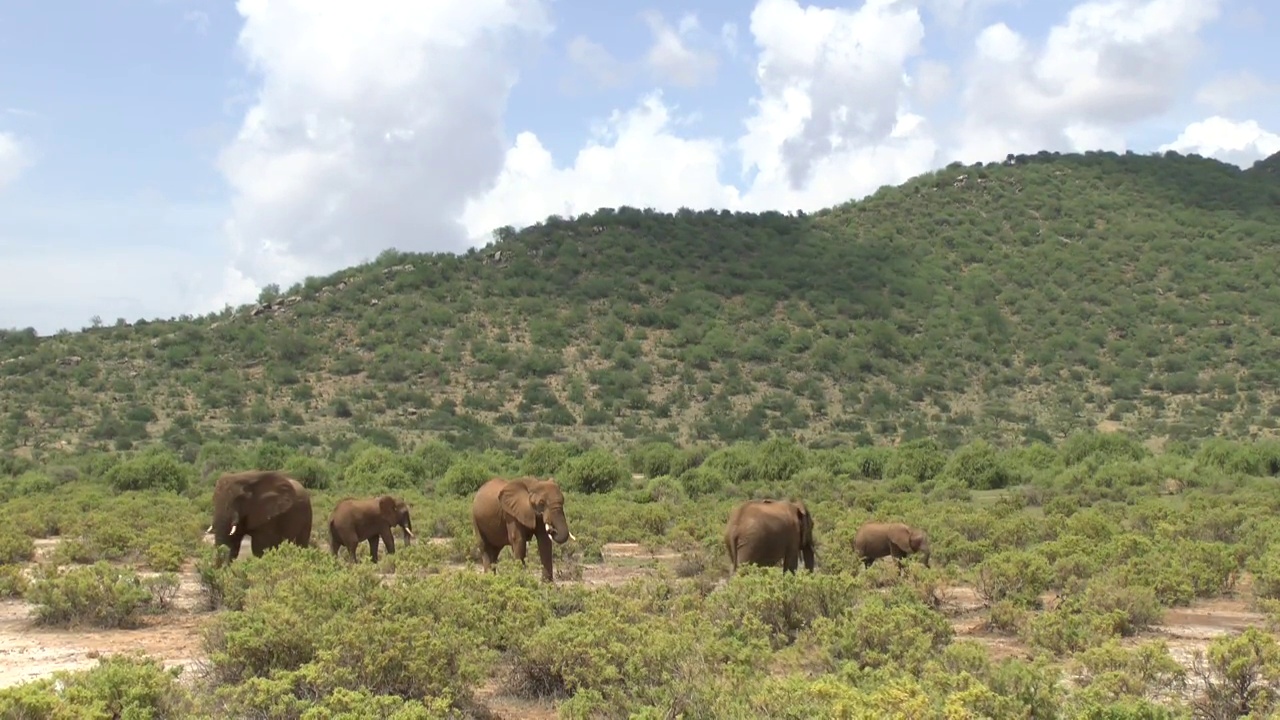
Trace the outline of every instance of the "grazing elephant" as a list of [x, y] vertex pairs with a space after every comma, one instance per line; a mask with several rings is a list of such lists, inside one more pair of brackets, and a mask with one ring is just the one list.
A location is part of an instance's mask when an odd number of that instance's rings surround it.
[[812, 515], [802, 502], [766, 499], [747, 501], [734, 508], [730, 515], [725, 532], [725, 543], [735, 573], [741, 563], [775, 567], [781, 560], [784, 572], [796, 573], [799, 559], [802, 555], [806, 570], [813, 572], [815, 564]]
[[213, 523], [205, 532], [215, 534], [215, 544], [228, 546], [231, 561], [238, 557], [244, 535], [250, 536], [252, 554], [260, 558], [264, 551], [287, 541], [305, 548], [310, 546], [312, 508], [309, 493], [299, 482], [278, 471], [245, 471], [222, 475], [217, 481], [213, 492], [214, 514]]
[[919, 553], [925, 566], [929, 567], [931, 550], [927, 532], [901, 523], [889, 523], [869, 522], [864, 524], [858, 529], [853, 542], [854, 551], [862, 560], [865, 568], [869, 568], [874, 561], [888, 555], [894, 558], [900, 573], [903, 567], [902, 558], [908, 554]]
[[493, 478], [480, 487], [474, 497], [472, 509], [473, 524], [482, 552], [483, 571], [491, 571], [503, 547], [511, 545], [513, 556], [525, 566], [526, 544], [531, 535], [535, 537], [542, 566], [542, 580], [552, 583], [552, 540], [559, 544], [575, 538], [569, 530], [564, 512], [564, 495], [554, 479], [540, 480], [531, 476], [509, 480]]
[[356, 561], [356, 548], [361, 541], [368, 541], [373, 563], [378, 561], [378, 543], [380, 539], [385, 545], [388, 554], [395, 554], [395, 543], [391, 528], [400, 526], [407, 546], [413, 537], [409, 508], [404, 501], [388, 495], [361, 499], [345, 498], [337, 503], [329, 518], [330, 549], [333, 555], [337, 555], [341, 546], [349, 551], [352, 561]]

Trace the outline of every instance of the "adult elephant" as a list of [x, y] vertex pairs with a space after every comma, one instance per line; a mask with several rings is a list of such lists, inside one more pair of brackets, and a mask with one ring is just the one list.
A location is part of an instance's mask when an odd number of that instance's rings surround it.
[[781, 561], [784, 572], [796, 573], [799, 558], [803, 557], [806, 570], [813, 573], [815, 562], [812, 516], [803, 502], [763, 499], [743, 502], [732, 510], [725, 531], [725, 544], [735, 573], [741, 564], [753, 564], [763, 566], [775, 566]]
[[552, 541], [559, 545], [574, 537], [569, 529], [564, 511], [564, 495], [554, 479], [540, 480], [531, 476], [508, 480], [494, 477], [482, 485], [475, 494], [472, 507], [473, 524], [482, 553], [483, 571], [496, 571], [494, 566], [503, 547], [511, 545], [513, 556], [525, 566], [526, 546], [530, 537], [535, 537], [541, 562], [543, 582], [552, 582]]
[[929, 568], [931, 551], [928, 535], [924, 530], [901, 523], [868, 522], [862, 525], [855, 535], [853, 545], [855, 553], [863, 562], [865, 568], [869, 568], [876, 559], [892, 555], [901, 573], [903, 565], [902, 558], [912, 554], [919, 554], [924, 565]]
[[397, 526], [401, 528], [407, 546], [413, 537], [409, 507], [403, 500], [387, 495], [365, 498], [345, 498], [339, 501], [331, 513], [328, 523], [331, 553], [336, 556], [342, 546], [349, 551], [352, 561], [356, 561], [356, 550], [359, 543], [368, 540], [372, 561], [376, 563], [378, 559], [378, 544], [380, 539], [385, 545], [387, 554], [395, 554], [395, 543], [391, 528]]
[[212, 524], [205, 533], [214, 533], [215, 544], [228, 546], [231, 560], [238, 558], [243, 538], [247, 535], [251, 538], [251, 551], [255, 557], [261, 557], [264, 551], [287, 541], [304, 548], [309, 547], [312, 522], [312, 507], [309, 492], [301, 483], [279, 471], [246, 471], [221, 475], [217, 481], [213, 493], [214, 515]]

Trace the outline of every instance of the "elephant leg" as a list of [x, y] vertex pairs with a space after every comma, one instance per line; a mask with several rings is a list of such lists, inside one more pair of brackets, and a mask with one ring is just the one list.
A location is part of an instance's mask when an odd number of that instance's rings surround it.
[[869, 569], [876, 559], [873, 557], [863, 557], [862, 560], [865, 569]]
[[523, 537], [518, 537], [513, 540], [511, 545], [513, 557], [520, 561], [523, 567], [527, 567], [526, 561], [527, 543], [527, 539]]
[[535, 536], [542, 568], [542, 579], [546, 582], [553, 582], [553, 550], [551, 538], [544, 533], [540, 533]]
[[228, 539], [229, 560], [235, 560], [239, 556], [241, 549], [243, 539], [243, 535], [232, 535]]
[[354, 563], [357, 562], [357, 552], [359, 544], [357, 541], [352, 541], [345, 543], [344, 548], [346, 548], [350, 557], [350, 562]]
[[491, 545], [486, 542], [482, 542], [482, 551], [481, 555], [483, 572], [496, 572], [496, 564], [502, 547], [496, 547]]
[[390, 555], [395, 553], [395, 544], [394, 537], [390, 528], [387, 528], [381, 532], [381, 539], [386, 548], [386, 552]]
[[372, 562], [376, 563], [378, 560], [378, 550], [379, 536], [375, 534], [368, 539]]
[[794, 550], [788, 549], [783, 560], [783, 570], [784, 574], [789, 572], [795, 574], [798, 567], [798, 550]]
[[256, 557], [262, 557], [266, 550], [276, 546], [278, 543], [272, 533], [268, 531], [260, 531], [250, 536], [252, 554]]

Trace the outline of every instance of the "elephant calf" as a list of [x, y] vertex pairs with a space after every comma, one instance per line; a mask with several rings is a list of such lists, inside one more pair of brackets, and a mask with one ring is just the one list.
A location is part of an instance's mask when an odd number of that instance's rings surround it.
[[869, 522], [862, 525], [857, 531], [853, 543], [855, 553], [863, 562], [865, 568], [869, 568], [874, 561], [885, 556], [893, 556], [901, 573], [902, 567], [902, 558], [907, 555], [919, 553], [924, 565], [929, 568], [930, 558], [930, 544], [926, 531], [901, 523], [891, 523]]
[[409, 508], [403, 500], [387, 495], [360, 499], [344, 498], [337, 503], [329, 518], [330, 549], [333, 555], [338, 555], [340, 547], [344, 547], [349, 551], [352, 561], [356, 561], [356, 549], [361, 541], [368, 541], [373, 563], [378, 561], [378, 539], [384, 543], [388, 554], [395, 554], [395, 544], [391, 529], [397, 525], [401, 528], [407, 545], [413, 537]]
[[740, 564], [747, 563], [764, 566], [774, 566], [781, 562], [784, 572], [796, 573], [799, 560], [802, 556], [806, 570], [812, 573], [815, 565], [812, 516], [803, 503], [766, 499], [748, 501], [739, 505], [731, 512], [725, 533], [725, 543], [735, 573]]

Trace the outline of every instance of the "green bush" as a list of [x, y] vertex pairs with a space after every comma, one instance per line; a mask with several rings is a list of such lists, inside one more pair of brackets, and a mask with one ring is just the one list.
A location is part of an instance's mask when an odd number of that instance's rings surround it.
[[152, 449], [137, 456], [123, 461], [110, 469], [106, 474], [105, 478], [108, 484], [117, 491], [164, 490], [180, 493], [186, 490], [194, 474], [192, 468], [181, 461], [171, 453], [162, 449]]
[[115, 567], [105, 562], [99, 562], [89, 566], [72, 568], [61, 572], [49, 565], [40, 566], [26, 594], [26, 599], [35, 605], [36, 619], [40, 624], [71, 628], [86, 626], [102, 628], [136, 627], [140, 615], [153, 602], [153, 596], [137, 573]]
[[585, 493], [605, 493], [628, 481], [628, 475], [616, 456], [603, 450], [592, 449], [565, 461], [559, 472], [560, 483], [565, 489]]

